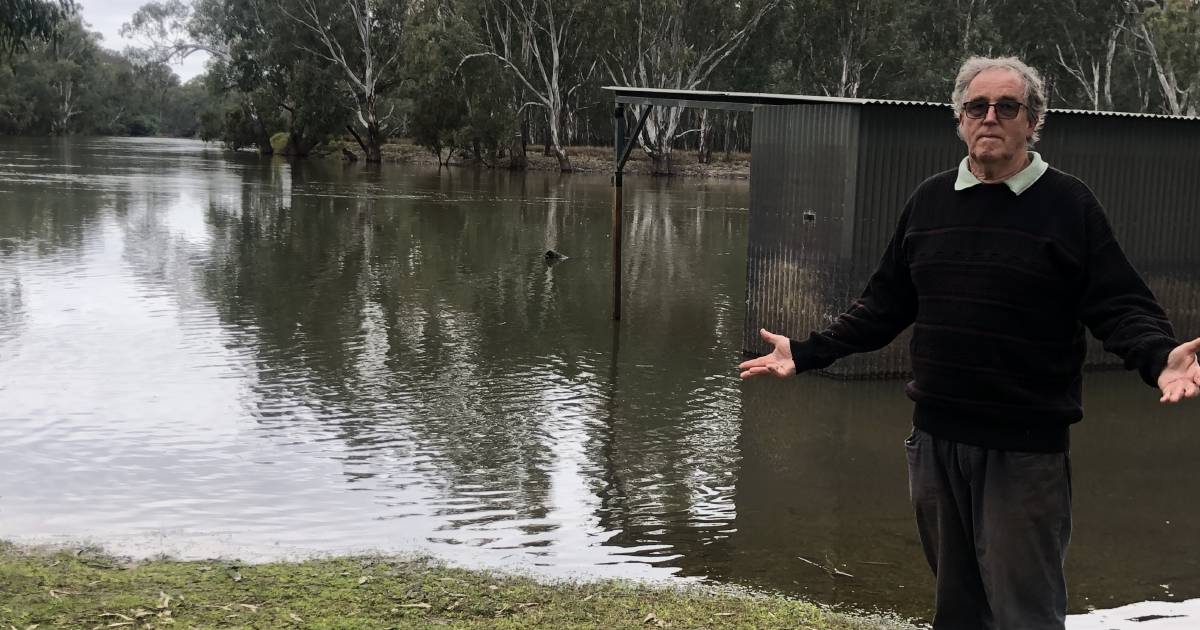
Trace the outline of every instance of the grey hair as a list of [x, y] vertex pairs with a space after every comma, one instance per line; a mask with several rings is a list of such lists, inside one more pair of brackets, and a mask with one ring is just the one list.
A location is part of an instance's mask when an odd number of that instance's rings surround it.
[[1028, 118], [1034, 125], [1034, 130], [1026, 145], [1030, 148], [1039, 140], [1039, 132], [1044, 125], [1046, 108], [1046, 99], [1044, 83], [1037, 71], [1016, 57], [1000, 57], [994, 58], [974, 56], [967, 59], [961, 66], [955, 81], [952, 99], [954, 117], [958, 119], [963, 110], [965, 95], [970, 84], [978, 75], [987, 70], [998, 69], [1010, 70], [1019, 76], [1024, 86], [1024, 101]]

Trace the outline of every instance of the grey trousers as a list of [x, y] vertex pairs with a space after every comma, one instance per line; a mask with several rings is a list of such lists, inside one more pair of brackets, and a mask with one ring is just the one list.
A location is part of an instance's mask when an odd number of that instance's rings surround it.
[[1063, 567], [1071, 530], [1071, 483], [1068, 453], [1035, 453], [994, 450], [943, 440], [916, 428], [906, 442], [910, 492], [924, 553], [936, 577], [934, 630], [1061, 630], [1065, 627], [1066, 585]]

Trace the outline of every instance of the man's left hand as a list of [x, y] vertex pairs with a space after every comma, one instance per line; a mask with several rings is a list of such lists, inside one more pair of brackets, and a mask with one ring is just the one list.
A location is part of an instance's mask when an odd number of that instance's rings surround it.
[[1197, 361], [1196, 353], [1200, 348], [1200, 337], [1184, 343], [1172, 350], [1168, 356], [1166, 366], [1157, 380], [1158, 385], [1163, 394], [1159, 402], [1174, 403], [1184, 398], [1192, 398], [1200, 395], [1200, 365]]

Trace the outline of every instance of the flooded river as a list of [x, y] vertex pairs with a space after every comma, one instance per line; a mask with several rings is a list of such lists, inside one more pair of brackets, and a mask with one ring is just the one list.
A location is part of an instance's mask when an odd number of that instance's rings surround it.
[[[293, 166], [190, 141], [114, 139], [0, 140], [0, 537], [21, 542], [92, 541], [120, 553], [265, 559], [361, 551], [424, 552], [469, 566], [507, 568], [553, 576], [703, 579], [810, 598], [848, 608], [927, 616], [933, 591], [908, 504], [902, 442], [912, 413], [900, 381], [846, 382], [817, 377], [742, 383], [735, 377], [744, 313], [749, 184], [739, 181], [626, 179], [625, 311], [619, 328], [610, 321], [610, 189], [607, 177], [316, 163]], [[1089, 373], [1085, 395], [1087, 419], [1072, 432], [1076, 522], [1069, 563], [1072, 611], [1200, 598], [1200, 404], [1167, 407], [1131, 373]], [[1189, 608], [1177, 605], [1128, 627], [1155, 627]], [[1121, 620], [1092, 624], [1093, 617], [1075, 617], [1074, 627], [1119, 628]], [[542, 254], [553, 247], [569, 259], [548, 266]]]

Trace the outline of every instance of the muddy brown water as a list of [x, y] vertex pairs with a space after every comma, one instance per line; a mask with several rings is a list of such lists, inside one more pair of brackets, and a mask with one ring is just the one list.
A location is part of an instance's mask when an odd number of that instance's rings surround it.
[[[843, 382], [817, 377], [742, 383], [735, 377], [744, 315], [748, 182], [627, 177], [625, 311], [619, 328], [609, 320], [611, 191], [607, 177], [314, 163], [294, 166], [191, 141], [118, 139], [0, 140], [0, 537], [29, 542], [92, 541], [119, 552], [265, 559], [360, 551], [425, 552], [470, 566], [509, 568], [553, 576], [703, 579], [810, 598], [849, 608], [928, 616], [932, 580], [920, 554], [907, 497], [902, 441], [911, 428], [901, 381]], [[1131, 373], [1101, 372], [1087, 376], [1087, 419], [1072, 432], [1076, 520], [1069, 564], [1072, 611], [1200, 597], [1200, 405], [1167, 407]], [[551, 247], [570, 258], [548, 267], [542, 254]]]

